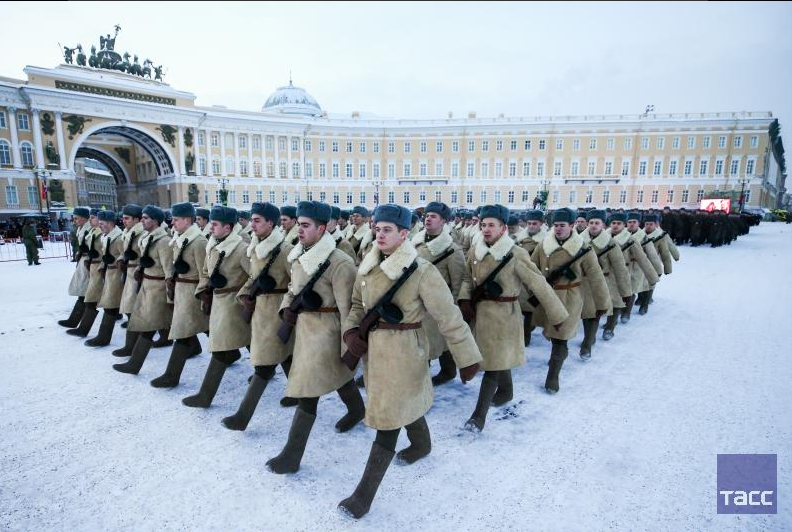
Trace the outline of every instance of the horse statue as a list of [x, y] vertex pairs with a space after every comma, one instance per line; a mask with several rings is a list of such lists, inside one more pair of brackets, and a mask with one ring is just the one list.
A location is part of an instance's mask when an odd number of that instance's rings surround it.
[[77, 46], [78, 53], [77, 56], [77, 64], [80, 66], [86, 66], [86, 56], [80, 43]]
[[144, 62], [143, 64], [143, 68], [141, 70], [141, 77], [147, 77], [151, 80], [151, 66], [153, 66], [153, 64], [150, 59], [147, 58]]
[[160, 65], [154, 68], [155, 76], [155, 80], [163, 81], [162, 75], [163, 71], [163, 69], [162, 65]]
[[64, 46], [64, 57], [66, 64], [73, 64], [73, 59], [72, 57], [74, 53], [75, 49], [67, 46]]

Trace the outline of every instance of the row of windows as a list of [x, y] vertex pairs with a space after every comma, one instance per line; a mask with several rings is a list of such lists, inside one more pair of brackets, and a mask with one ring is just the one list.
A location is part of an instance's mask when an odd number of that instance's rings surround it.
[[[434, 153], [443, 153], [447, 141], [420, 141], [415, 143], [419, 153], [428, 153], [430, 146], [434, 144]], [[343, 149], [344, 153], [353, 153], [357, 143], [357, 153], [367, 153], [369, 144], [365, 141], [343, 141]], [[506, 143], [502, 140], [479, 140], [478, 145], [481, 152], [489, 152], [492, 143], [496, 152], [503, 152]], [[342, 141], [330, 141], [330, 152], [341, 153]], [[655, 149], [665, 150], [666, 137], [655, 137]], [[413, 153], [413, 141], [402, 141], [403, 154]], [[211, 146], [216, 147], [220, 145], [220, 133], [211, 133], [210, 138]], [[682, 136], [673, 136], [671, 142], [671, 147], [676, 150], [680, 149]], [[241, 134], [238, 138], [238, 148], [247, 149], [248, 137]], [[743, 136], [733, 136], [732, 146], [736, 149], [742, 148]], [[688, 135], [686, 145], [687, 149], [695, 149], [697, 137]], [[625, 137], [623, 141], [623, 149], [633, 150], [633, 137]], [[371, 141], [371, 153], [381, 153], [381, 141]], [[260, 150], [261, 145], [261, 136], [252, 136], [252, 149]], [[650, 148], [650, 137], [643, 136], [640, 141], [641, 149], [646, 150]], [[703, 136], [701, 148], [710, 149], [712, 142], [711, 136]], [[454, 140], [450, 142], [450, 151], [457, 154], [460, 150], [460, 141]], [[588, 142], [588, 150], [597, 150], [599, 138], [591, 138]], [[467, 140], [467, 152], [476, 152], [477, 140]], [[607, 138], [605, 141], [606, 149], [610, 151], [615, 149], [615, 138]], [[286, 150], [287, 141], [286, 137], [278, 137], [278, 150]], [[270, 136], [265, 136], [265, 150], [272, 150], [274, 138]], [[313, 152], [313, 140], [305, 139], [303, 149], [307, 152]], [[327, 141], [317, 140], [318, 152], [327, 152]], [[572, 151], [581, 151], [581, 139], [572, 139]], [[396, 141], [387, 141], [387, 153], [396, 153]], [[719, 150], [726, 147], [727, 136], [719, 136], [717, 143]], [[510, 140], [508, 143], [509, 151], [514, 152], [518, 150], [518, 140]], [[546, 139], [539, 139], [537, 145], [539, 151], [544, 151], [548, 148]], [[291, 138], [291, 151], [299, 151], [299, 138]], [[556, 139], [555, 147], [557, 151], [564, 150], [565, 139]], [[750, 136], [750, 148], [758, 148], [758, 135]], [[225, 135], [226, 146], [233, 146], [234, 138], [230, 132]], [[524, 140], [522, 144], [525, 151], [532, 150], [532, 140]], [[198, 146], [205, 146], [204, 133], [199, 131]]]
[[[25, 141], [20, 144], [20, 155], [23, 167], [34, 167], [33, 156], [33, 147], [29, 142]], [[7, 141], [0, 139], [0, 166], [11, 166], [13, 162], [11, 147]]]
[[[5, 186], [6, 205], [9, 207], [19, 207], [19, 199], [17, 190], [17, 186], [9, 185]], [[27, 191], [28, 203], [31, 208], [37, 208], [39, 197], [37, 187], [33, 186], [28, 186]]]
[[[16, 112], [17, 122], [17, 128], [20, 130], [30, 130], [30, 125], [29, 118], [27, 114], [23, 112]], [[0, 111], [0, 129], [4, 129], [8, 127], [7, 124], [6, 115], [4, 111]]]

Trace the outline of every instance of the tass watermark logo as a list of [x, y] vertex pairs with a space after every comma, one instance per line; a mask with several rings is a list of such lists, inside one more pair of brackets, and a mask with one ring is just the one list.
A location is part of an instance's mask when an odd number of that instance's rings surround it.
[[717, 507], [717, 514], [777, 514], [777, 454], [717, 454], [717, 488], [718, 492]]

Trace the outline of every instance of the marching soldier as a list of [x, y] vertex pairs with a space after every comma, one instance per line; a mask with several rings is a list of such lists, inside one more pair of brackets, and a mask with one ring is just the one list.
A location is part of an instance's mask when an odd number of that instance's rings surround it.
[[[663, 230], [659, 225], [659, 215], [648, 215], [644, 217], [644, 228], [647, 238], [651, 239], [656, 251], [662, 262], [664, 275], [670, 275], [672, 272], [672, 259], [679, 262], [680, 256], [679, 251], [668, 233]], [[651, 288], [640, 304], [639, 313], [644, 314], [648, 311], [648, 307], [651, 302], [654, 288]]]
[[183, 399], [182, 404], [191, 407], [208, 408], [212, 402], [227, 368], [241, 358], [240, 348], [250, 345], [251, 335], [250, 324], [243, 319], [243, 308], [236, 295], [248, 279], [250, 263], [246, 253], [247, 246], [240, 233], [236, 231], [238, 215], [235, 209], [218, 205], [214, 205], [211, 211], [212, 236], [206, 245], [206, 257], [198, 285], [195, 290], [196, 296], [201, 301], [204, 312], [209, 315], [209, 348], [211, 359], [198, 393]]
[[280, 226], [285, 235], [284, 241], [292, 246], [296, 246], [298, 242], [298, 233], [299, 227], [297, 223], [297, 209], [293, 206], [284, 206], [280, 208]]
[[294, 334], [293, 361], [286, 389], [286, 396], [298, 398], [298, 402], [286, 444], [280, 454], [266, 462], [268, 469], [277, 474], [292, 473], [298, 470], [316, 416], [318, 399], [323, 395], [336, 390], [349, 411], [336, 424], [336, 431], [347, 432], [365, 417], [365, 408], [362, 398], [352, 378], [354, 373], [341, 361], [342, 346], [341, 325], [349, 314], [351, 294], [355, 276], [354, 262], [345, 253], [337, 249], [333, 239], [326, 231], [326, 225], [331, 215], [331, 206], [319, 202], [303, 201], [297, 207], [300, 243], [292, 249], [287, 258], [291, 266], [291, 283], [281, 305], [281, 316], [284, 323], [278, 333], [280, 339], [285, 342]]
[[467, 256], [467, 266], [458, 301], [462, 313], [471, 328], [483, 358], [481, 369], [485, 371], [476, 408], [466, 424], [467, 430], [482, 431], [485, 424], [487, 412], [491, 404], [502, 405], [514, 398], [511, 370], [525, 364], [524, 337], [518, 299], [522, 287], [531, 291], [542, 305], [549, 323], [560, 324], [569, 316], [562, 303], [534, 264], [525, 250], [515, 244], [507, 234], [508, 209], [501, 205], [487, 205], [480, 209], [482, 234]]
[[345, 252], [354, 260], [356, 260], [356, 256], [354, 250], [349, 242], [344, 237], [344, 232], [338, 223], [341, 220], [342, 212], [339, 207], [331, 206], [332, 211], [331, 218], [328, 222], [327, 231], [335, 240], [337, 249]]
[[539, 322], [544, 322], [544, 335], [552, 341], [552, 347], [550, 361], [545, 386], [547, 393], [556, 393], [559, 389], [559, 373], [568, 354], [568, 341], [576, 336], [583, 309], [583, 298], [580, 286], [585, 277], [592, 295], [594, 310], [594, 316], [597, 320], [611, 309], [610, 293], [596, 256], [573, 228], [575, 213], [571, 209], [563, 208], [554, 211], [552, 216], [553, 232], [547, 236], [535, 250], [531, 257], [560, 299], [568, 313], [568, 317], [559, 326], [552, 315], [549, 319], [543, 318], [548, 308], [544, 306], [539, 309]]
[[85, 240], [92, 229], [88, 221], [90, 214], [89, 208], [77, 207], [73, 210], [73, 215], [74, 225], [77, 243], [77, 251], [75, 258], [77, 263], [69, 285], [68, 292], [69, 295], [77, 298], [73, 308], [68, 318], [64, 320], [59, 320], [58, 324], [64, 327], [73, 328], [78, 325], [84, 312], [85, 307], [84, 298], [88, 283], [89, 277], [88, 271], [83, 264], [88, 260], [88, 248]]
[[[409, 230], [408, 237], [411, 241], [424, 227], [424, 224], [422, 223], [418, 214], [414, 212], [411, 215], [411, 226]], [[372, 233], [374, 229], [372, 226]]]
[[250, 277], [236, 296], [245, 308], [245, 315], [251, 323], [250, 359], [254, 372], [250, 379], [246, 393], [236, 413], [221, 420], [224, 427], [233, 430], [245, 430], [267, 385], [274, 375], [277, 365], [281, 364], [287, 377], [290, 371], [293, 342], [284, 343], [276, 336], [280, 321], [278, 313], [290, 279], [287, 257], [293, 246], [284, 241], [285, 235], [278, 227], [280, 215], [279, 209], [270, 203], [253, 203], [251, 210], [252, 241], [246, 252], [250, 260]]
[[[606, 215], [604, 210], [594, 209], [587, 214], [589, 227], [580, 235], [584, 243], [590, 246], [597, 257], [608, 287], [611, 304], [607, 314], [609, 322], [612, 316], [617, 315], [617, 309], [625, 307], [624, 301], [631, 296], [630, 278], [620, 246], [613, 242], [610, 233], [604, 230]], [[596, 341], [596, 335], [599, 324], [593, 293], [587, 275], [582, 279], [583, 307], [582, 315], [584, 332], [584, 337], [580, 352], [581, 358], [586, 359], [590, 358], [593, 346]], [[610, 340], [613, 335], [613, 330], [608, 331], [607, 326], [603, 334], [603, 340]]]
[[[663, 264], [655, 248], [651, 243], [644, 230], [640, 228], [640, 224], [642, 217], [641, 212], [630, 212], [627, 216], [627, 229], [631, 235], [631, 239], [640, 245], [654, 269], [658, 278], [663, 275]], [[644, 315], [648, 308], [648, 300], [647, 307], [642, 306], [645, 299], [654, 285], [644, 282], [642, 284], [635, 301], [639, 304], [639, 314]], [[629, 320], [629, 315], [632, 309], [632, 303], [625, 309]]]
[[575, 229], [578, 234], [582, 233], [586, 230], [588, 226], [588, 222], [586, 214], [582, 212], [578, 212], [575, 221]]
[[507, 230], [509, 235], [512, 239], [516, 241], [516, 235], [520, 229], [518, 216], [510, 215], [507, 224]]
[[[525, 215], [526, 225], [524, 230], [517, 233], [515, 238], [518, 245], [527, 251], [530, 256], [547, 235], [546, 227], [544, 224], [544, 213], [539, 210], [529, 210]], [[524, 318], [524, 342], [527, 348], [530, 344], [531, 336], [534, 326], [532, 322], [533, 318], [533, 306], [529, 303], [527, 292], [523, 289], [521, 292], [519, 301], [521, 312]]]
[[102, 252], [101, 257], [100, 274], [104, 279], [102, 293], [97, 306], [105, 310], [97, 336], [86, 341], [85, 345], [93, 347], [102, 347], [110, 344], [114, 327], [119, 315], [119, 310], [124, 284], [117, 263], [118, 259], [122, 257], [124, 248], [121, 236], [122, 232], [116, 225], [116, 213], [112, 211], [100, 211], [98, 215], [100, 228], [102, 232], [101, 242]]
[[251, 213], [248, 211], [241, 210], [239, 213], [239, 217], [238, 222], [242, 228], [242, 233], [247, 235], [248, 239], [252, 239], [253, 231], [249, 224]]
[[150, 382], [153, 387], [165, 387], [169, 388], [177, 386], [187, 359], [200, 354], [202, 350], [197, 334], [210, 330], [208, 316], [203, 313], [199, 300], [194, 296], [205, 263], [207, 239], [203, 235], [202, 230], [194, 222], [196, 218], [196, 211], [192, 203], [175, 203], [171, 208], [173, 228], [173, 235], [169, 243], [171, 250], [170, 261], [172, 265], [171, 274], [165, 280], [168, 299], [173, 305], [172, 320], [168, 338], [174, 342], [165, 372]]
[[22, 236], [25, 247], [28, 265], [40, 265], [38, 251], [36, 233], [36, 222], [32, 219], [26, 220], [26, 222], [22, 230]]
[[85, 239], [87, 259], [83, 264], [88, 272], [88, 282], [84, 297], [85, 307], [78, 326], [66, 331], [69, 335], [84, 337], [88, 335], [98, 314], [97, 305], [102, 293], [103, 279], [99, 270], [101, 261], [99, 260], [102, 231], [99, 227], [99, 209], [91, 209], [89, 220], [91, 230]]
[[[381, 205], [374, 212], [376, 248], [365, 256], [355, 280], [350, 313], [344, 323], [344, 339], [349, 351], [343, 358], [350, 368], [354, 368], [359, 358], [363, 358], [368, 401], [365, 424], [377, 431], [363, 475], [352, 495], [341, 502], [338, 507], [358, 519], [368, 512], [377, 490], [394, 456], [399, 432], [405, 428], [411, 445], [397, 454], [404, 464], [410, 464], [430, 454], [431, 440], [425, 415], [433, 403], [433, 391], [426, 356], [427, 341], [421, 330], [425, 316], [430, 315], [460, 366], [463, 383], [473, 378], [478, 370], [481, 354], [454, 301], [446, 282], [429, 261], [420, 258], [408, 238], [411, 211], [398, 205]], [[440, 204], [435, 208], [447, 216], [447, 206]], [[370, 314], [378, 305], [384, 309], [378, 313]]]
[[[626, 229], [627, 214], [616, 212], [611, 215], [610, 222], [610, 230], [613, 242], [621, 247], [630, 276], [631, 282], [631, 297], [626, 300], [623, 308], [618, 309], [621, 323], [626, 324], [630, 318], [630, 313], [635, 300], [635, 294], [641, 290], [644, 282], [652, 286], [658, 281], [658, 276], [639, 243], [634, 240]], [[614, 310], [613, 320], [609, 319], [604, 330], [614, 332], [616, 321]]]
[[466, 212], [461, 211], [457, 209], [454, 219], [454, 224], [450, 232], [450, 234], [455, 244], [459, 245], [461, 248], [462, 240], [462, 232], [466, 226], [465, 221]]
[[360, 243], [358, 251], [356, 258], [356, 262], [358, 265], [369, 251], [373, 250], [375, 237], [373, 230], [373, 220], [369, 219], [371, 220], [367, 220], [366, 224], [369, 230], [364, 234]]
[[[124, 285], [120, 304], [119, 313], [124, 314], [129, 318], [134, 308], [135, 300], [137, 296], [137, 282], [132, 274], [138, 265], [139, 254], [138, 241], [144, 230], [140, 220], [142, 213], [142, 207], [135, 204], [127, 204], [122, 209], [122, 221], [124, 228], [121, 237], [123, 248], [123, 255], [118, 261], [118, 267]], [[125, 357], [131, 355], [137, 335], [128, 331], [128, 321], [120, 326], [126, 329], [125, 346], [112, 352], [113, 356]]]
[[211, 225], [209, 222], [210, 210], [203, 208], [196, 208], [196, 224], [202, 232], [202, 235], [208, 240], [211, 235]]
[[349, 220], [350, 212], [345, 210], [340, 210], [339, 208], [340, 212], [340, 216], [338, 220], [338, 227], [340, 231], [345, 239], [347, 238], [346, 232], [349, 226]]
[[365, 207], [361, 206], [354, 207], [350, 216], [350, 224], [351, 226], [348, 241], [359, 258], [361, 248], [361, 244], [365, 236], [370, 230], [368, 222], [369, 212]]
[[481, 235], [480, 218], [477, 211], [476, 213], [472, 213], [469, 226], [464, 230], [462, 244], [463, 252], [467, 255], [471, 247], [475, 245], [474, 240]]
[[[450, 208], [442, 202], [430, 202], [425, 209], [425, 228], [412, 238], [412, 243], [415, 247], [419, 257], [432, 264], [437, 268], [451, 292], [454, 302], [458, 296], [465, 273], [465, 260], [461, 248], [454, 243], [450, 233], [450, 227], [445, 225], [451, 214]], [[454, 379], [457, 371], [451, 352], [447, 348], [444, 337], [439, 331], [436, 321], [427, 315], [422, 324], [428, 339], [427, 349], [430, 361], [439, 358], [440, 370], [438, 374], [432, 378], [432, 385], [440, 385]]]
[[137, 375], [145, 361], [152, 346], [155, 333], [169, 328], [172, 320], [172, 305], [168, 302], [165, 279], [173, 275], [173, 265], [172, 254], [169, 244], [170, 239], [167, 232], [162, 226], [164, 219], [164, 211], [153, 205], [147, 205], [142, 211], [141, 223], [145, 232], [138, 239], [139, 262], [133, 276], [138, 284], [138, 292], [128, 326], [128, 332], [133, 334], [133, 346], [130, 359], [124, 363], [114, 364], [113, 368], [119, 372]]

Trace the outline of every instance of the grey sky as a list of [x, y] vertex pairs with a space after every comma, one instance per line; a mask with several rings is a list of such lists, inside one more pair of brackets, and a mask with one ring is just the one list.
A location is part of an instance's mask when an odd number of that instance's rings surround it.
[[444, 117], [449, 110], [459, 117], [476, 110], [479, 116], [510, 115], [514, 116], [619, 113], [641, 113], [646, 104], [654, 104], [657, 112], [772, 111], [786, 130], [792, 118], [792, 3], [645, 3], [518, 4], [514, 3], [326, 4], [196, 2], [85, 4], [76, 2], [48, 4], [5, 4], [0, 75], [22, 78], [24, 65], [51, 67], [63, 61], [57, 43], [90, 46], [117, 23], [123, 27], [115, 46], [166, 66], [165, 81], [178, 89], [194, 92], [199, 105], [221, 104], [236, 109], [258, 110], [274, 88], [287, 83], [290, 68], [296, 85], [304, 86], [329, 113], [368, 112], [390, 117]]

